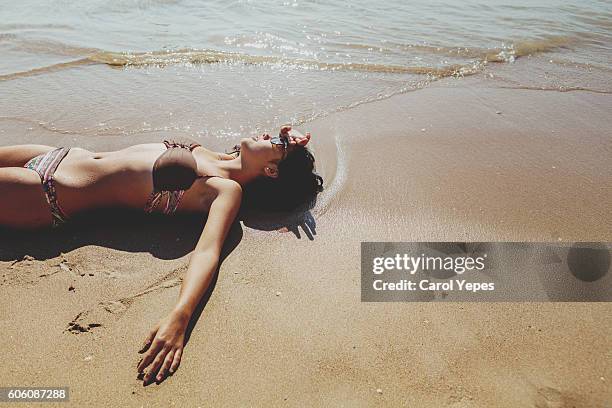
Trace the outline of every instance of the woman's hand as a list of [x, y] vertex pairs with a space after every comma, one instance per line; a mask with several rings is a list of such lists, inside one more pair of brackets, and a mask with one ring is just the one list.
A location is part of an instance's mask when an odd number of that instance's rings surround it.
[[286, 137], [287, 137], [290, 145], [306, 146], [311, 139], [311, 135], [308, 131], [305, 136], [296, 130], [292, 129], [291, 125], [283, 125], [280, 130], [280, 135]]
[[138, 366], [138, 372], [143, 373], [146, 367], [150, 367], [144, 376], [143, 381], [145, 386], [154, 381], [160, 382], [169, 374], [173, 374], [177, 369], [180, 363], [185, 339], [185, 332], [189, 321], [189, 317], [173, 311], [172, 313], [155, 325], [147, 337], [143, 346], [139, 353], [145, 353]]

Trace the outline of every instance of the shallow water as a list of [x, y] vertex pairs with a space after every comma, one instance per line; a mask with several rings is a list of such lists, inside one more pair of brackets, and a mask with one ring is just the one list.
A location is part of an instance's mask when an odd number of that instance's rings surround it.
[[155, 132], [173, 132], [199, 139], [214, 139], [229, 144], [241, 134], [270, 130], [287, 121], [299, 124], [367, 102], [418, 89], [442, 78], [459, 81], [463, 76], [480, 75], [494, 85], [559, 90], [585, 89], [598, 92], [612, 92], [612, 1], [542, 1], [536, 6], [527, 1], [424, 1], [235, 1], [151, 0], [78, 2], [65, 0], [8, 2], [0, 1], [0, 132], [14, 132], [16, 140], [31, 134], [71, 135], [77, 145], [80, 135], [128, 137]]

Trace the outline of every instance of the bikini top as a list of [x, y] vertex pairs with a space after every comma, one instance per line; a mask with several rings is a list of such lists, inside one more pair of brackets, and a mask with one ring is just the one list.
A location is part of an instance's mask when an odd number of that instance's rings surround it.
[[152, 213], [156, 207], [165, 201], [162, 211], [165, 214], [171, 214], [175, 213], [185, 192], [199, 177], [197, 171], [197, 163], [192, 153], [195, 148], [202, 145], [194, 143], [188, 144], [173, 141], [163, 140], [167, 150], [158, 157], [155, 162], [153, 168], [153, 184], [154, 188], [143, 210], [147, 213]]

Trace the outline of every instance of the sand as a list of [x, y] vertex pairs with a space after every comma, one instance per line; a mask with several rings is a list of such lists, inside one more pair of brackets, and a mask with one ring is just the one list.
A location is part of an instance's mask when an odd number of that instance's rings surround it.
[[[612, 139], [610, 135], [611, 95], [586, 92], [549, 92], [497, 88], [468, 79], [444, 83], [332, 115], [308, 125], [327, 188], [305, 226], [284, 234], [274, 230], [282, 226], [247, 220], [232, 233], [232, 245], [238, 245], [223, 262], [216, 285], [191, 334], [179, 371], [160, 385], [142, 386], [136, 375], [137, 351], [150, 327], [173, 307], [190, 250], [198, 235], [197, 220], [160, 221], [147, 225], [130, 217], [114, 222], [75, 224], [61, 232], [8, 237], [3, 232], [0, 263], [0, 333], [3, 349], [0, 384], [7, 386], [70, 386], [71, 401], [60, 406], [264, 406], [559, 407], [604, 407], [612, 401], [612, 306], [608, 303], [360, 303], [360, 241], [612, 241]], [[92, 140], [86, 147], [113, 149], [127, 142]], [[3, 135], [2, 145], [16, 142]]]

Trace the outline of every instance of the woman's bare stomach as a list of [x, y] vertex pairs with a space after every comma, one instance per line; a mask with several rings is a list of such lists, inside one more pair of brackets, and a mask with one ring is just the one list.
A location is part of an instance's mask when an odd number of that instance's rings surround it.
[[105, 207], [143, 208], [153, 189], [152, 170], [155, 160], [165, 151], [165, 146], [161, 143], [155, 143], [132, 146], [118, 151], [98, 153], [79, 148], [71, 148], [69, 153], [62, 161], [56, 171], [54, 176], [58, 200], [62, 208], [68, 216], [84, 210]]

